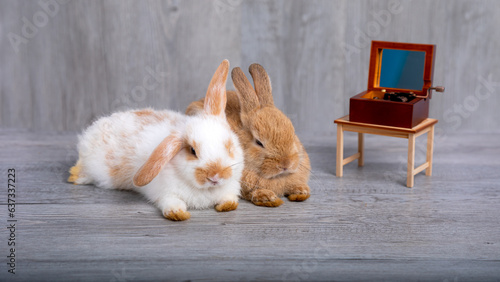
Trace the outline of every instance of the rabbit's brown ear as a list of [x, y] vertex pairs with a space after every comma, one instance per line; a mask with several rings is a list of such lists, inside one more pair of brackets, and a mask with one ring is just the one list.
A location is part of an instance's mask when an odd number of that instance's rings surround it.
[[260, 65], [256, 63], [249, 66], [249, 71], [253, 79], [256, 93], [262, 107], [269, 106], [274, 106], [274, 102], [273, 102], [271, 82], [269, 77], [267, 73], [264, 68]]
[[138, 187], [144, 186], [150, 183], [159, 173], [164, 166], [166, 164], [182, 149], [183, 143], [181, 138], [174, 134], [173, 134], [166, 137], [154, 150], [148, 159], [142, 167], [138, 171], [135, 175], [133, 179], [133, 184]]
[[260, 104], [254, 89], [243, 72], [239, 67], [235, 67], [232, 71], [231, 76], [239, 97], [241, 107], [243, 112], [247, 113], [260, 108]]
[[206, 114], [207, 114], [225, 117], [225, 109], [227, 101], [226, 90], [226, 83], [227, 77], [229, 70], [229, 60], [224, 60], [219, 66], [215, 72], [208, 87], [208, 88], [204, 102], [204, 110]]

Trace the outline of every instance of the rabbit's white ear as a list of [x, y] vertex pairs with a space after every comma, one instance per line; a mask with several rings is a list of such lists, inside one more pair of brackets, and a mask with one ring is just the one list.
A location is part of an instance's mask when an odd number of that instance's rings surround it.
[[227, 101], [226, 90], [226, 82], [229, 69], [229, 62], [226, 58], [219, 66], [215, 72], [208, 87], [208, 88], [204, 102], [204, 110], [206, 114], [224, 117], [225, 119], [225, 109]]
[[260, 104], [254, 89], [247, 78], [243, 72], [239, 67], [234, 67], [231, 73], [231, 76], [238, 95], [239, 96], [240, 104], [243, 113], [248, 113], [255, 110], [260, 108]]
[[178, 136], [174, 134], [168, 136], [155, 148], [153, 152], [145, 163], [138, 171], [135, 175], [133, 179], [133, 184], [138, 187], [144, 186], [150, 183], [159, 173], [164, 166], [166, 164], [182, 149], [183, 143], [182, 139]]
[[271, 83], [270, 79], [267, 73], [264, 68], [260, 65], [256, 63], [249, 66], [249, 71], [253, 79], [256, 93], [260, 103], [262, 107], [269, 106], [274, 106]]

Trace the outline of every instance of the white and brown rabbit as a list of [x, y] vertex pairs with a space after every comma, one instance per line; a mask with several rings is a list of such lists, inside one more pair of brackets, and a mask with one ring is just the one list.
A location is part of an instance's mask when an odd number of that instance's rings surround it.
[[[304, 201], [310, 197], [310, 189], [307, 183], [310, 175], [310, 162], [306, 151], [296, 135], [291, 121], [279, 109], [274, 106], [271, 84], [268, 74], [260, 64], [252, 64], [249, 69], [254, 82], [255, 89], [250, 83], [241, 69], [237, 67], [233, 69], [231, 74], [236, 91], [227, 91], [227, 100], [226, 115], [233, 131], [237, 134], [245, 152], [245, 166], [242, 178], [242, 196], [256, 205], [274, 207], [281, 205], [283, 201], [278, 197], [287, 196], [290, 201]], [[186, 111], [187, 115], [195, 115], [204, 109], [204, 99], [194, 102], [189, 105]]]
[[240, 183], [243, 167], [243, 152], [237, 137], [231, 130], [224, 113], [227, 99], [225, 86], [230, 63], [225, 59], [218, 68], [211, 81], [205, 98], [207, 102], [202, 110], [196, 116], [188, 116], [172, 111], [155, 111], [150, 109], [136, 110], [115, 113], [108, 117], [101, 118], [88, 127], [79, 138], [78, 150], [79, 158], [75, 166], [71, 168], [68, 181], [77, 184], [92, 184], [104, 188], [134, 190], [142, 194], [159, 208], [165, 217], [171, 220], [185, 220], [190, 218], [189, 208], [199, 209], [214, 207], [218, 211], [229, 211], [237, 208], [240, 191]]

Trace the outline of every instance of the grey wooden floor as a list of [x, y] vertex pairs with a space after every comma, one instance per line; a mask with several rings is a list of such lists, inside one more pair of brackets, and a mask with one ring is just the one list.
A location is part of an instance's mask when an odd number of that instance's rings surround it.
[[[8, 274], [6, 265], [8, 229], [7, 195], [5, 187], [0, 194], [0, 252], [0, 280], [18, 281], [39, 280], [61, 281], [74, 280], [105, 281], [154, 280], [225, 280], [232, 281], [265, 280], [279, 281], [302, 280], [308, 281], [331, 280], [470, 281], [500, 281], [500, 157], [499, 135], [452, 135], [436, 140], [433, 176], [417, 175], [414, 189], [405, 188], [406, 140], [367, 135], [365, 167], [359, 169], [355, 163], [346, 166], [343, 179], [335, 178], [335, 140], [312, 140], [305, 142], [313, 163], [312, 197], [304, 203], [285, 202], [280, 208], [257, 207], [243, 201], [236, 211], [221, 214], [213, 210], [191, 211], [192, 218], [185, 222], [171, 222], [163, 218], [160, 213], [137, 194], [120, 191], [109, 191], [90, 186], [77, 186], [66, 183], [67, 170], [76, 159], [75, 134], [52, 135], [3, 130], [0, 134], [0, 168], [3, 186], [7, 186], [7, 168], [16, 168], [16, 275]], [[346, 154], [354, 152], [356, 143], [353, 134], [346, 134]], [[417, 160], [422, 162], [425, 154], [421, 151], [417, 153]], [[425, 143], [425, 137], [419, 137], [416, 144]]]

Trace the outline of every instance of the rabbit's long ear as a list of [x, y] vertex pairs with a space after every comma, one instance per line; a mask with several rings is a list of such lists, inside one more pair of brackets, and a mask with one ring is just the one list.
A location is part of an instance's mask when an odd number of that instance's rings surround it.
[[227, 77], [229, 70], [229, 60], [224, 60], [219, 66], [215, 72], [208, 87], [208, 88], [204, 102], [204, 110], [206, 114], [218, 116], [225, 117], [225, 109], [227, 101], [226, 90], [226, 85]]
[[269, 106], [274, 106], [274, 102], [273, 100], [271, 82], [269, 77], [266, 71], [261, 65], [255, 63], [249, 66], [249, 71], [253, 79], [256, 93], [262, 107]]
[[182, 149], [183, 143], [182, 139], [178, 135], [173, 134], [166, 137], [154, 150], [148, 159], [142, 167], [138, 171], [135, 175], [133, 179], [133, 184], [138, 187], [144, 186], [150, 183], [159, 173], [164, 166]]
[[238, 95], [240, 99], [240, 105], [243, 112], [247, 113], [260, 108], [260, 104], [254, 89], [247, 78], [243, 72], [239, 67], [235, 67], [232, 71], [231, 75], [234, 85], [237, 90]]

